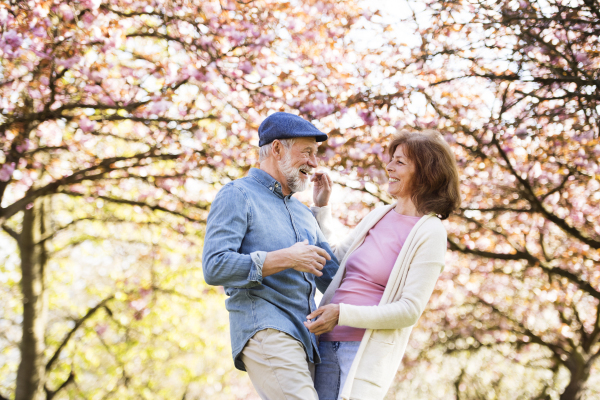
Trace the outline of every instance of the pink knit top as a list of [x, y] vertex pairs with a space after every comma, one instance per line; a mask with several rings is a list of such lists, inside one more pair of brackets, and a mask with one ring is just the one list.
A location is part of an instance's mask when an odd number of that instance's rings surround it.
[[[349, 257], [346, 263], [346, 270], [345, 275], [340, 286], [336, 291], [331, 301], [332, 304], [346, 304], [364, 306], [371, 306], [378, 305], [383, 295], [389, 277], [402, 247], [412, 228], [420, 218], [398, 214], [392, 209], [375, 225], [369, 231], [364, 241]], [[361, 341], [364, 333], [365, 329], [337, 325], [332, 331], [320, 336], [320, 341]]]

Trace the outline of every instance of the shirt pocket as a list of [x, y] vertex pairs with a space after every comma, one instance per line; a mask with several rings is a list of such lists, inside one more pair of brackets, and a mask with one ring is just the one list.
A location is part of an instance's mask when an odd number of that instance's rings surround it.
[[301, 238], [301, 241], [308, 240], [308, 244], [311, 245], [316, 245], [316, 235], [311, 233], [306, 229], [305, 228]]

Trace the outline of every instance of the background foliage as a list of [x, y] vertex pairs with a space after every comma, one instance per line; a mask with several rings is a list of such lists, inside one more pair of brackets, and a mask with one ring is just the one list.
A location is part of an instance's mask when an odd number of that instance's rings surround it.
[[439, 129], [453, 146], [459, 162], [463, 196], [462, 209], [448, 220], [449, 246], [447, 265], [428, 308], [412, 336], [411, 348], [388, 398], [509, 399], [591, 399], [599, 396], [600, 314], [600, 174], [599, 165], [600, 4], [595, 0], [561, 1], [346, 2], [327, 1], [58, 1], [0, 2], [0, 226], [0, 291], [0, 396], [13, 399], [89, 398], [232, 399], [257, 398], [244, 375], [232, 368], [223, 291], [204, 284], [200, 264], [204, 220], [212, 198], [221, 185], [244, 175], [256, 162], [257, 126], [272, 111], [298, 112], [332, 137], [322, 148], [322, 163], [337, 181], [334, 211], [345, 225], [353, 227], [371, 208], [391, 200], [386, 194], [385, 143], [397, 129]]

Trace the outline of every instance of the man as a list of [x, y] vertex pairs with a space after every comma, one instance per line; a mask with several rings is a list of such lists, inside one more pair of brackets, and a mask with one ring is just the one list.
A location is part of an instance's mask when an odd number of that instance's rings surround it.
[[259, 127], [260, 169], [250, 169], [248, 176], [225, 185], [216, 196], [208, 216], [203, 255], [203, 269], [206, 282], [212, 285], [223, 285], [228, 296], [226, 307], [230, 314], [230, 325], [233, 356], [236, 368], [247, 371], [254, 386], [262, 399], [277, 400], [285, 399], [318, 400], [312, 379], [315, 363], [320, 362], [315, 335], [309, 332], [303, 324], [307, 315], [316, 309], [314, 300], [315, 286], [323, 293], [338, 269], [338, 263], [309, 209], [291, 195], [308, 187], [311, 173], [317, 165], [316, 154], [319, 142], [326, 141], [328, 137], [311, 124], [298, 116], [280, 112], [269, 116]]

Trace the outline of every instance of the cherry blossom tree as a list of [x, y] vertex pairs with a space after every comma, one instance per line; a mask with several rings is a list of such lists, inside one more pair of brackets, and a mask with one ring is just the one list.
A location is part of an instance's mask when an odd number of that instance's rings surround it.
[[[398, 128], [442, 130], [458, 156], [464, 198], [461, 210], [447, 221], [450, 253], [447, 268], [413, 338], [414, 351], [396, 385], [399, 391], [423, 381], [419, 370], [452, 361], [446, 387], [421, 386], [424, 399], [435, 393], [458, 398], [592, 398], [600, 348], [600, 284], [599, 103], [598, 2], [586, 1], [402, 2], [402, 15], [392, 16], [385, 9], [370, 11], [353, 2], [316, 1], [288, 2], [99, 1], [1, 3], [0, 8], [2, 64], [0, 86], [0, 223], [19, 250], [20, 275], [10, 281], [21, 284], [21, 294], [11, 291], [11, 322], [22, 318], [21, 359], [13, 387], [18, 399], [51, 398], [62, 391], [83, 397], [96, 393], [128, 397], [145, 388], [172, 399], [174, 389], [156, 384], [150, 371], [166, 358], [144, 341], [161, 320], [158, 315], [171, 313], [170, 326], [177, 326], [186, 313], [169, 301], [218, 301], [219, 292], [198, 292], [197, 257], [189, 250], [201, 247], [202, 223], [216, 189], [256, 164], [257, 124], [273, 111], [297, 112], [331, 135], [321, 158], [345, 191], [344, 201], [335, 211], [351, 227], [375, 205], [392, 201], [385, 193], [385, 144]], [[68, 249], [86, 248], [91, 241], [103, 253], [133, 255], [140, 266], [103, 284], [95, 274], [79, 308], [69, 308], [55, 299], [71, 283], [47, 272], [58, 262], [65, 271], [79, 271]], [[190, 389], [176, 395], [214, 396], [194, 387], [204, 375], [182, 367], [210, 337], [201, 335], [186, 345], [184, 337], [154, 335], [153, 339], [187, 361], [171, 373], [184, 375]], [[89, 343], [97, 339], [101, 362], [83, 354], [73, 337]], [[85, 375], [105, 364], [106, 381], [91, 382]], [[133, 360], [142, 352], [151, 356], [141, 371]], [[484, 365], [501, 359], [502, 371], [485, 371]]]
[[[100, 239], [125, 243], [143, 243], [158, 255], [157, 244], [167, 246], [171, 238], [179, 238], [179, 246], [200, 246], [197, 237], [215, 189], [244, 173], [256, 160], [256, 128], [269, 111], [296, 109], [308, 117], [320, 118], [341, 108], [325, 92], [329, 83], [338, 91], [348, 89], [346, 70], [332, 64], [343, 60], [344, 36], [357, 22], [370, 16], [353, 3], [321, 2], [283, 3], [268, 1], [114, 1], [58, 1], [5, 2], [0, 5], [1, 36], [0, 125], [0, 225], [19, 247], [21, 318], [17, 309], [13, 321], [21, 320], [20, 359], [14, 382], [15, 400], [51, 398], [64, 390], [88, 391], [80, 385], [94, 363], [78, 364], [73, 338], [95, 336], [110, 349], [116, 349], [101, 338], [109, 324], [127, 338], [131, 330], [121, 320], [139, 321], [160, 294], [196, 301], [202, 296], [176, 290], [164, 274], [153, 273], [133, 283], [126, 281], [87, 293], [89, 308], [73, 307], [69, 312], [79, 316], [60, 319], [61, 310], [52, 308], [56, 293], [49, 275], [53, 260], [60, 260], [62, 248]], [[126, 370], [134, 368], [115, 354], [121, 375], [112, 391], [124, 390], [134, 382]], [[144, 237], [141, 231], [153, 232], [154, 226], [162, 229], [152, 237]], [[157, 255], [149, 265], [156, 265], [161, 258]], [[138, 381], [133, 387], [149, 387]]]
[[[421, 349], [441, 349], [449, 355], [468, 355], [465, 364], [492, 349], [510, 363], [546, 374], [529, 375], [523, 386], [499, 383], [502, 378], [517, 383], [516, 367], [507, 368], [495, 378], [479, 380], [481, 369], [464, 368], [454, 375], [457, 398], [483, 398], [497, 389], [496, 396], [569, 399], [592, 398], [598, 390], [587, 386], [591, 376], [598, 373], [597, 361], [600, 354], [600, 168], [599, 113], [600, 57], [598, 49], [600, 7], [597, 2], [478, 1], [408, 3], [405, 20], [381, 24], [381, 36], [374, 56], [380, 59], [368, 73], [373, 84], [354, 93], [346, 103], [362, 121], [339, 130], [345, 140], [332, 143], [330, 166], [351, 179], [341, 178], [341, 183], [367, 193], [366, 202], [346, 205], [359, 211], [390, 200], [379, 187], [384, 178], [380, 152], [389, 132], [402, 127], [418, 129], [434, 128], [443, 132], [456, 151], [461, 173], [463, 200], [462, 209], [448, 221], [450, 259], [420, 328], [428, 339], [425, 344], [413, 341]], [[351, 213], [341, 208], [348, 223], [353, 224], [364, 212]], [[425, 352], [420, 354], [424, 363], [432, 363]]]

